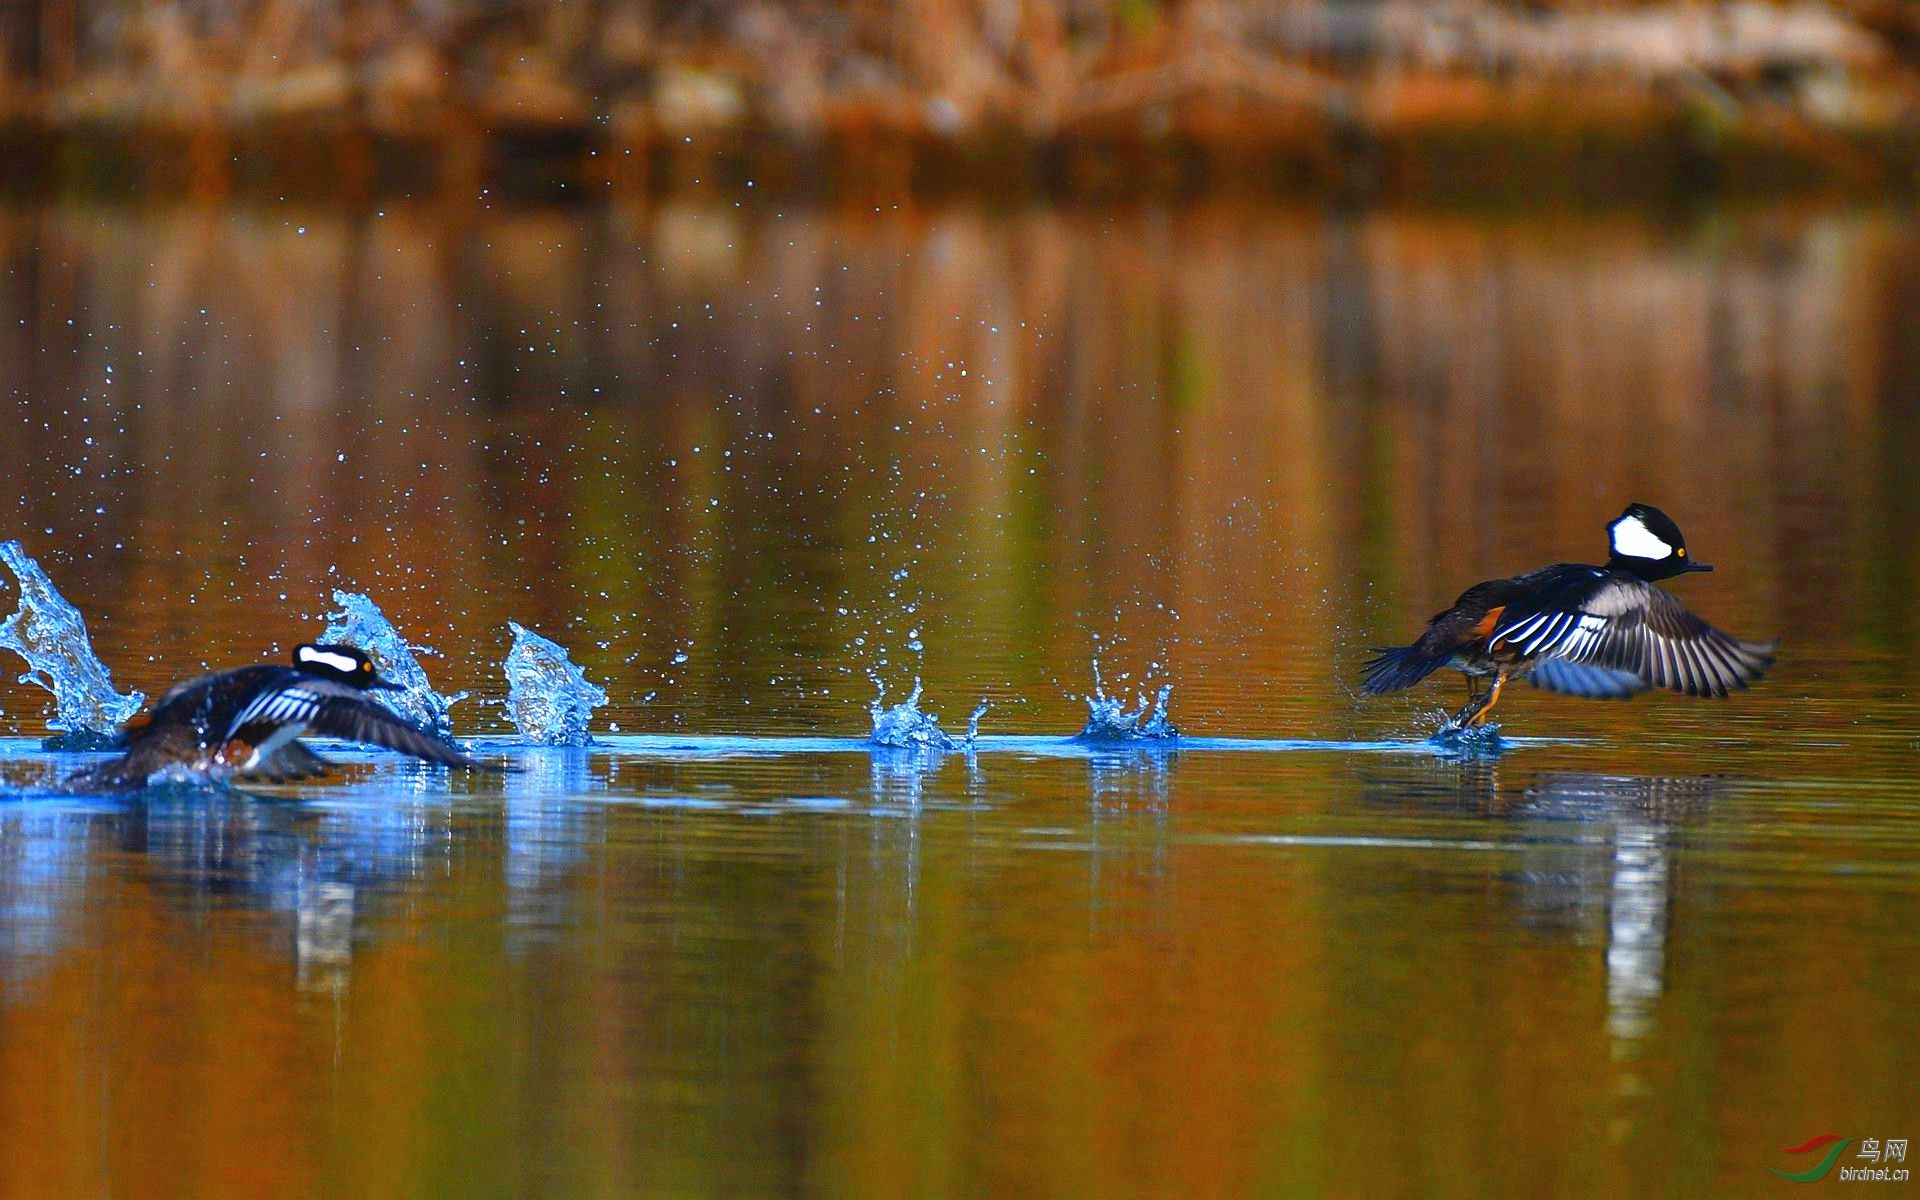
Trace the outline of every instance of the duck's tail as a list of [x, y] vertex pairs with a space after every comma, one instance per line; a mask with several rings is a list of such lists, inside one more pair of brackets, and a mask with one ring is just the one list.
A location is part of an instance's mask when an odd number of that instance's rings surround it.
[[140, 789], [146, 786], [151, 771], [146, 763], [135, 760], [141, 756], [123, 753], [104, 761], [85, 767], [66, 778], [60, 785], [62, 791], [80, 794], [99, 794]]
[[196, 760], [195, 734], [185, 725], [160, 731], [149, 731], [131, 740], [123, 752], [83, 768], [68, 777], [63, 784], [63, 790], [86, 794], [96, 794], [136, 790], [146, 787], [151, 776], [173, 764], [186, 764]]
[[1420, 642], [1406, 647], [1377, 648], [1376, 656], [1367, 662], [1363, 669], [1362, 692], [1367, 695], [1378, 695], [1411, 687], [1448, 662], [1452, 655], [1436, 656], [1423, 651]]

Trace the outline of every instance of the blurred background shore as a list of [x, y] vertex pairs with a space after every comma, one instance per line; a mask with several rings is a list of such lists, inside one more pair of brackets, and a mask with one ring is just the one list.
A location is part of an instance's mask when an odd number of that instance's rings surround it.
[[800, 196], [881, 205], [965, 195], [991, 199], [1172, 197], [1239, 191], [1352, 199], [1531, 204], [1553, 196], [1598, 203], [1798, 193], [1901, 195], [1920, 189], [1920, 7], [1882, 0], [1830, 4], [1322, 3], [1303, 0], [829, 0], [825, 2], [577, 0], [5, 0], [0, 5], [0, 188], [15, 194], [335, 197], [347, 203], [395, 195], [527, 199], [720, 191], [730, 201]]

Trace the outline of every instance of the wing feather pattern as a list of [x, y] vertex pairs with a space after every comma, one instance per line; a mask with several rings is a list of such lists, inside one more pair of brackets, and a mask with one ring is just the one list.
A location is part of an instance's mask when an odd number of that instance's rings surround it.
[[1542, 689], [1584, 698], [1625, 699], [1647, 690], [1647, 685], [1635, 674], [1603, 667], [1574, 663], [1562, 658], [1547, 658], [1539, 661], [1527, 676], [1530, 683]]
[[327, 695], [308, 724], [310, 731], [328, 736], [382, 747], [445, 766], [481, 770], [492, 769], [454, 747], [406, 722], [382, 706], [349, 689], [341, 688], [347, 695]]
[[258, 742], [259, 736], [247, 736], [262, 728], [287, 724], [301, 724], [307, 732], [377, 746], [445, 766], [473, 769], [492, 769], [439, 738], [408, 723], [358, 689], [324, 680], [303, 678], [287, 686], [260, 694], [235, 718], [228, 736]]
[[1748, 643], [1713, 627], [1664, 590], [1628, 576], [1610, 574], [1561, 591], [1530, 611], [1504, 613], [1505, 621], [1489, 636], [1489, 648], [1507, 648], [1537, 660], [1532, 675], [1537, 686], [1583, 696], [1626, 695], [1624, 677], [1634, 679], [1643, 687], [1663, 688], [1693, 696], [1724, 697], [1761, 679], [1774, 662], [1775, 643]]

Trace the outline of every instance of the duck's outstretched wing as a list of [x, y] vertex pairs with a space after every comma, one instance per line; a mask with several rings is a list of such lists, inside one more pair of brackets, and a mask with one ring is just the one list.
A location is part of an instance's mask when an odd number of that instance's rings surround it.
[[245, 773], [248, 779], [261, 779], [271, 782], [292, 782], [320, 777], [328, 771], [332, 763], [296, 739], [287, 742], [276, 750], [259, 766]]
[[[1775, 643], [1747, 642], [1714, 628], [1669, 594], [1643, 581], [1612, 572], [1595, 578], [1592, 587], [1568, 589], [1525, 612], [1508, 611], [1490, 639], [1490, 648], [1506, 647], [1537, 658], [1627, 673], [1650, 687], [1665, 688], [1688, 695], [1723, 697], [1762, 678], [1774, 662]], [[1533, 672], [1538, 676], [1547, 663], [1543, 662]], [[1547, 679], [1555, 679], [1554, 669], [1548, 668]]]
[[1547, 658], [1539, 661], [1527, 675], [1528, 682], [1542, 689], [1584, 698], [1625, 699], [1646, 691], [1649, 685], [1634, 673], [1603, 667], [1577, 663], [1561, 658]]
[[445, 766], [481, 770], [494, 769], [470, 757], [456, 747], [410, 724], [357, 690], [324, 683], [314, 688], [324, 695], [314, 715], [307, 723], [310, 732], [382, 747]]
[[439, 738], [407, 722], [358, 689], [321, 679], [301, 678], [259, 695], [236, 717], [228, 737], [252, 745], [263, 745], [278, 727], [291, 724], [304, 726], [306, 732], [382, 747], [444, 766], [486, 770], [492, 769]]

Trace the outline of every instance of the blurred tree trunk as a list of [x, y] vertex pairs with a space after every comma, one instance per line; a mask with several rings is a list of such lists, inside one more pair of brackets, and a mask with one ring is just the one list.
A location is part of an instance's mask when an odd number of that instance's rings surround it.
[[41, 10], [43, 23], [40, 33], [40, 81], [47, 86], [58, 87], [70, 82], [76, 73], [78, 62], [78, 0], [44, 0]]
[[0, 77], [23, 81], [34, 87], [59, 86], [70, 81], [76, 73], [78, 56], [78, 21], [77, 0], [0, 0]]

